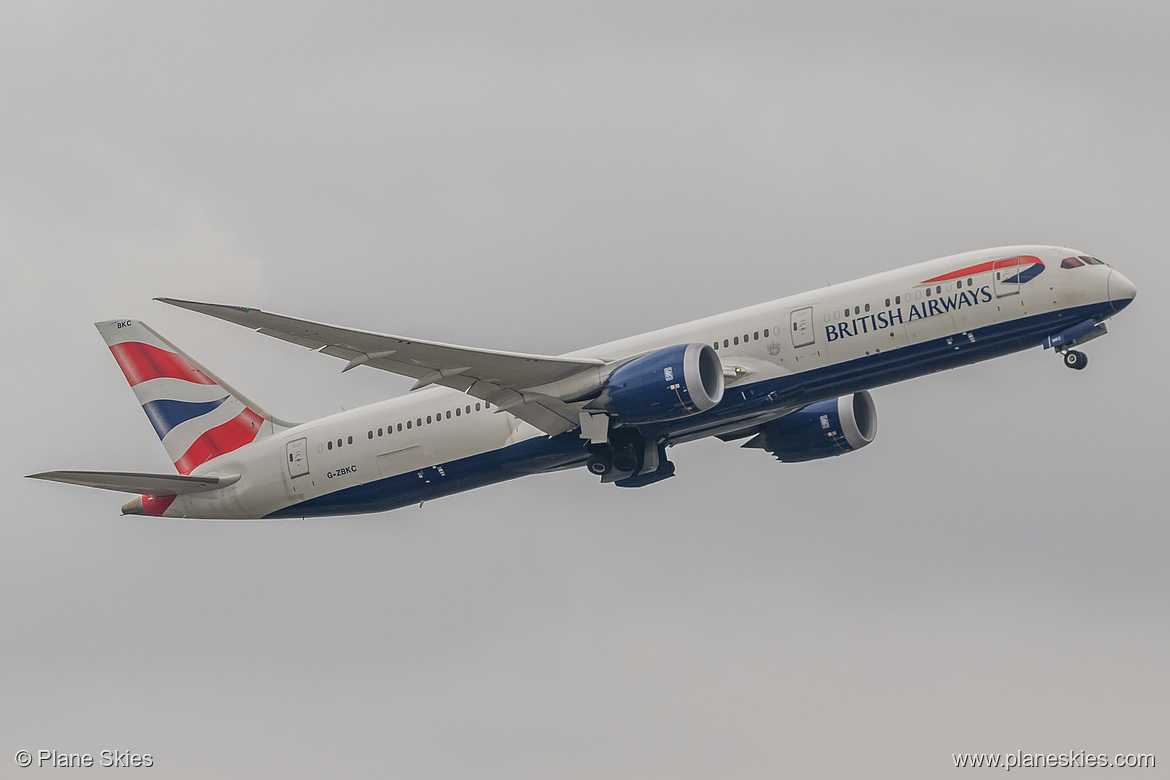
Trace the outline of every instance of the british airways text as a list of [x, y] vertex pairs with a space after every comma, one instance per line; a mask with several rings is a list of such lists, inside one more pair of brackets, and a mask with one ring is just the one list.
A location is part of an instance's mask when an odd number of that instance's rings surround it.
[[949, 296], [933, 298], [917, 303], [910, 304], [906, 313], [903, 307], [880, 312], [825, 326], [827, 343], [840, 339], [886, 329], [895, 325], [948, 312], [992, 301], [993, 296], [988, 286], [984, 286], [976, 290], [965, 290]]

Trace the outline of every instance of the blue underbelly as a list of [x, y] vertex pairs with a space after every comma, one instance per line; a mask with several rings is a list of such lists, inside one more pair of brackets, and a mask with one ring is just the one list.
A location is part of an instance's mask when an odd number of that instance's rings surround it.
[[[725, 429], [737, 420], [753, 420], [773, 409], [779, 411], [984, 360], [1040, 345], [1044, 337], [1093, 316], [1104, 317], [1113, 313], [1108, 302], [1036, 315], [939, 339], [918, 343], [791, 375], [728, 389], [721, 403], [713, 409], [663, 426], [643, 429], [656, 438], [692, 437], [705, 430]], [[503, 448], [344, 489], [286, 507], [270, 514], [269, 518], [309, 517], [383, 512], [522, 476], [584, 464], [589, 454], [576, 429], [553, 437], [538, 437]]]

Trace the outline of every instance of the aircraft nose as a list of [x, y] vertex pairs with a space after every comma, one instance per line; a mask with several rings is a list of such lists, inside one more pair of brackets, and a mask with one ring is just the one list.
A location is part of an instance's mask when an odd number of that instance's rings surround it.
[[1111, 269], [1107, 282], [1107, 294], [1115, 312], [1119, 312], [1131, 302], [1136, 295], [1136, 288], [1131, 281], [1118, 271]]

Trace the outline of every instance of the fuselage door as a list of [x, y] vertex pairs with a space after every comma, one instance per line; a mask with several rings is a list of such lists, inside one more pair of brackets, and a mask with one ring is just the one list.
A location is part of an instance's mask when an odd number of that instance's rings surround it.
[[793, 347], [799, 348], [814, 344], [815, 336], [812, 321], [813, 317], [811, 306], [792, 311], [791, 318], [791, 332]]
[[304, 438], [300, 438], [292, 441], [287, 444], [287, 466], [289, 471], [290, 477], [295, 478], [309, 474], [309, 466], [307, 456], [307, 440]]
[[1020, 293], [1019, 283], [1015, 281], [1010, 282], [1006, 281], [1018, 279], [1019, 270], [1019, 257], [997, 261], [993, 270], [993, 282], [997, 298]]

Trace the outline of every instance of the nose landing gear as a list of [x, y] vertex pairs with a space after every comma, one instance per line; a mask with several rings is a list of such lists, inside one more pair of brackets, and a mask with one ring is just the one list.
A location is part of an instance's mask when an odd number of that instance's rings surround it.
[[1087, 366], [1088, 362], [1087, 355], [1077, 350], [1068, 350], [1063, 353], [1064, 364], [1069, 368], [1076, 370], [1082, 370]]

